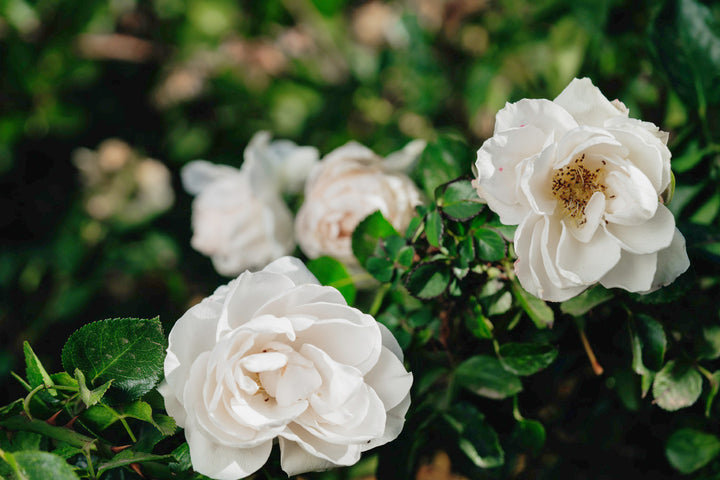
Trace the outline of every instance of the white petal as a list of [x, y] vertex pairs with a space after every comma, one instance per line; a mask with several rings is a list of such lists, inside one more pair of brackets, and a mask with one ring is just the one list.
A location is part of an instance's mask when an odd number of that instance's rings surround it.
[[643, 223], [650, 219], [655, 213], [658, 206], [658, 195], [648, 178], [636, 167], [629, 165], [620, 170], [614, 170], [608, 173], [605, 182], [608, 188], [606, 194], [608, 198], [605, 219], [612, 223], [627, 225], [635, 225]]
[[654, 216], [646, 222], [641, 224], [628, 226], [619, 224], [611, 223], [604, 226], [607, 232], [621, 244], [622, 248], [632, 253], [639, 254], [643, 254], [657, 252], [668, 247], [672, 241], [676, 230], [674, 218], [671, 212], [664, 205], [659, 204]]
[[578, 284], [591, 285], [599, 280], [619, 262], [621, 255], [621, 250], [616, 240], [609, 236], [602, 229], [597, 229], [591, 240], [586, 243], [579, 242], [569, 231], [564, 223], [557, 254], [557, 265], [561, 273]]
[[218, 323], [216, 339], [226, 332], [234, 329], [247, 322], [255, 316], [258, 309], [270, 300], [293, 288], [295, 283], [286, 276], [269, 272], [260, 271], [255, 273], [245, 272], [237, 279], [227, 297]]
[[185, 429], [186, 438], [190, 449], [191, 462], [194, 470], [201, 474], [205, 475], [217, 480], [235, 480], [246, 477], [260, 469], [269, 457], [272, 447], [272, 441], [269, 440], [253, 448], [226, 447], [215, 442], [206, 436], [200, 429], [192, 425]]
[[689, 268], [690, 264], [685, 245], [685, 239], [678, 229], [676, 229], [671, 243], [669, 247], [658, 252], [657, 263], [657, 269], [652, 284], [652, 289], [660, 288], [668, 285]]
[[201, 160], [197, 160], [186, 164], [181, 170], [181, 178], [183, 186], [187, 192], [193, 195], [197, 195], [215, 181], [228, 175], [233, 175], [238, 173], [238, 169], [225, 165], [217, 165], [207, 161]]
[[275, 399], [280, 406], [286, 406], [302, 400], [306, 399], [319, 389], [322, 383], [322, 379], [316, 368], [310, 362], [304, 361], [304, 357], [297, 353], [293, 352], [292, 361], [281, 371], [278, 379], [276, 385]]
[[598, 127], [604, 127], [604, 122], [611, 118], [623, 115], [627, 116], [627, 112], [624, 113], [612, 104], [601, 92], [598, 88], [594, 86], [589, 78], [576, 79], [572, 80], [568, 86], [555, 98], [554, 103], [562, 107], [573, 116], [576, 121], [582, 125], [588, 125]]
[[173, 418], [179, 427], [184, 428], [187, 416], [184, 408], [179, 399], [175, 394], [172, 389], [166, 381], [162, 381], [160, 385], [157, 387], [157, 391], [163, 396], [165, 408], [169, 416]]
[[287, 365], [288, 361], [287, 355], [277, 352], [267, 352], [245, 356], [239, 363], [248, 371], [257, 373], [260, 372], [276, 370]]
[[547, 186], [551, 184], [554, 171], [552, 167], [555, 161], [555, 151], [554, 144], [543, 150], [539, 156], [523, 160], [519, 166], [520, 176], [520, 186], [522, 191], [526, 198], [528, 203], [535, 213], [542, 215], [549, 215], [553, 213], [557, 203], [556, 199], [552, 196], [551, 191]]
[[404, 358], [403, 352], [398, 342], [387, 327], [381, 323], [378, 322], [378, 326], [380, 329], [382, 337], [382, 345], [387, 348], [402, 362]]
[[409, 172], [417, 159], [426, 147], [427, 141], [417, 139], [410, 142], [401, 149], [388, 155], [383, 162], [383, 167], [385, 171], [392, 172]]
[[561, 168], [572, 162], [579, 157], [585, 155], [585, 162], [602, 160], [607, 157], [613, 158], [616, 157], [625, 158], [629, 151], [616, 139], [604, 129], [586, 126], [581, 126], [570, 131], [561, 138], [557, 144], [557, 162], [554, 167]]
[[164, 364], [165, 378], [177, 399], [182, 399], [186, 380], [189, 374], [192, 364], [201, 353], [211, 350], [215, 344], [215, 331], [222, 306], [218, 302], [211, 299], [207, 299], [188, 310], [174, 325], [169, 335], [167, 354]]
[[409, 393], [396, 407], [387, 412], [385, 430], [382, 436], [365, 443], [361, 444], [362, 451], [365, 451], [384, 444], [393, 440], [398, 437], [401, 432], [405, 422], [405, 416], [410, 406], [411, 402]]
[[409, 393], [413, 380], [412, 374], [406, 371], [401, 361], [387, 348], [383, 348], [377, 363], [365, 376], [365, 381], [370, 387], [374, 389], [383, 403], [386, 411], [390, 410], [399, 404]]
[[634, 254], [623, 250], [621, 258], [617, 265], [602, 278], [600, 283], [607, 288], [622, 288], [631, 292], [640, 292], [650, 290], [657, 265], [657, 253], [643, 254]]
[[279, 258], [266, 266], [263, 270], [267, 272], [282, 274], [292, 280], [296, 286], [298, 285], [309, 284], [320, 285], [320, 283], [314, 275], [310, 272], [302, 261], [295, 257], [288, 256]]
[[600, 192], [595, 192], [587, 203], [584, 210], [585, 223], [578, 227], [574, 221], [569, 221], [564, 224], [570, 231], [575, 238], [582, 243], [586, 243], [590, 241], [594, 235], [598, 227], [602, 223], [606, 204], [605, 195]]
[[[304, 284], [283, 292], [256, 311], [255, 315], [265, 315], [288, 316], [288, 314], [299, 315], [304, 314], [312, 316], [317, 315], [321, 315], [321, 311], [324, 309], [323, 305], [328, 305], [332, 307], [347, 309], [346, 301], [337, 289], [331, 287], [309, 284]], [[340, 315], [340, 319], [348, 315]], [[320, 318], [327, 318], [325, 315]]]
[[569, 130], [578, 126], [578, 124], [567, 111], [555, 103], [545, 99], [523, 99], [514, 103], [506, 103], [505, 107], [496, 114], [495, 133], [515, 128], [522, 128], [530, 126], [540, 129], [546, 137], [557, 139]]
[[[312, 471], [326, 470], [339, 465], [352, 465], [360, 459], [360, 449], [355, 446], [329, 444], [314, 438], [305, 433], [302, 440], [292, 432], [288, 432], [279, 438], [279, 442], [281, 453], [281, 466], [287, 475], [291, 476]], [[291, 439], [283, 438], [287, 436], [293, 437]], [[335, 461], [331, 460], [327, 457], [332, 457]]]

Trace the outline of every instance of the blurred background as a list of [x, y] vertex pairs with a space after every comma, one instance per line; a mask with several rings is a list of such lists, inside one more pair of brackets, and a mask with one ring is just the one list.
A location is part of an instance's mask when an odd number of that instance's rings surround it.
[[[186, 309], [226, 280], [214, 272], [210, 260], [190, 248], [190, 196], [181, 189], [178, 172], [185, 163], [198, 158], [239, 167], [246, 142], [259, 129], [327, 152], [352, 138], [385, 155], [417, 137], [431, 141], [442, 133], [457, 133], [475, 150], [492, 134], [495, 113], [507, 102], [526, 97], [554, 98], [575, 76], [589, 76], [610, 99], [621, 98], [632, 114], [671, 132], [670, 144], [681, 163], [674, 213], [699, 225], [713, 224], [720, 209], [716, 165], [701, 164], [700, 145], [689, 140], [687, 128], [698, 115], [670, 86], [673, 74], [663, 70], [663, 55], [653, 37], [672, 21], [672, 12], [655, 0], [263, 0], [83, 0], [0, 0], [0, 397], [4, 403], [21, 395], [22, 389], [9, 373], [23, 369], [22, 342], [28, 340], [50, 371], [60, 369], [60, 349], [68, 335], [82, 324], [110, 317], [160, 317], [167, 330]], [[582, 389], [572, 377], [566, 385], [548, 385], [546, 421], [564, 426], [566, 438], [547, 439], [552, 455], [567, 455], [587, 441], [585, 417], [560, 407], [607, 388], [602, 379]], [[574, 478], [590, 478], [582, 454], [575, 452]], [[632, 452], [618, 461], [632, 462], [644, 453]]]

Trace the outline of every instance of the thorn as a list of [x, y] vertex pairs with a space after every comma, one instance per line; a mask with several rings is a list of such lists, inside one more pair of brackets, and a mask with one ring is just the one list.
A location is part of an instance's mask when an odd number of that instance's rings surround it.
[[142, 478], [146, 478], [141, 471], [139, 463], [133, 463], [129, 465], [131, 469], [132, 469]]
[[111, 446], [110, 448], [113, 453], [119, 453], [119, 452], [131, 447], [133, 445], [127, 444], [129, 445], [117, 446]]
[[55, 413], [49, 418], [45, 421], [50, 425], [51, 425], [55, 426], [56, 424], [57, 417], [62, 413], [62, 410], [60, 410]]
[[68, 422], [63, 426], [66, 428], [72, 428], [75, 422], [79, 416], [75, 416]]

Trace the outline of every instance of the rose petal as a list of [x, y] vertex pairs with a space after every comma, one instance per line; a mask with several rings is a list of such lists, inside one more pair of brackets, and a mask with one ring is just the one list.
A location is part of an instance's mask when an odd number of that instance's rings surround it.
[[282, 353], [276, 352], [266, 352], [245, 356], [239, 363], [247, 370], [255, 373], [275, 370], [283, 367], [288, 364], [288, 356]]
[[572, 118], [568, 111], [555, 103], [545, 99], [523, 99], [514, 103], [508, 103], [496, 114], [495, 134], [511, 129], [531, 126], [540, 129], [546, 138], [558, 139], [568, 131], [578, 126], [576, 120]]
[[637, 225], [645, 222], [654, 216], [658, 206], [658, 198], [657, 193], [648, 179], [638, 168], [629, 165], [620, 170], [614, 170], [608, 173], [605, 182], [608, 188], [606, 194], [608, 199], [606, 207], [605, 219], [612, 223], [627, 225]]
[[398, 437], [401, 432], [405, 422], [405, 417], [411, 403], [411, 399], [409, 394], [396, 406], [387, 412], [386, 419], [386, 426], [383, 435], [368, 442], [361, 444], [361, 449], [365, 451], [389, 442]]
[[293, 425], [284, 432], [279, 439], [281, 454], [281, 466], [288, 476], [312, 471], [329, 469], [335, 466], [345, 466], [354, 464], [360, 459], [361, 449], [355, 445], [338, 445], [322, 441], [314, 437], [300, 428]]
[[595, 192], [585, 206], [584, 212], [585, 222], [579, 226], [573, 221], [564, 222], [564, 224], [575, 238], [582, 243], [587, 243], [591, 240], [602, 221], [605, 211], [606, 202], [604, 193], [599, 192]]
[[651, 288], [654, 290], [668, 285], [689, 268], [690, 264], [685, 245], [685, 239], [678, 229], [675, 229], [674, 235], [670, 246], [658, 252], [657, 263], [657, 269], [654, 276]]
[[378, 322], [378, 327], [380, 328], [382, 339], [382, 345], [387, 348], [402, 362], [404, 358], [403, 352], [397, 340], [390, 331], [384, 324]]
[[185, 431], [186, 437], [190, 452], [193, 469], [199, 473], [217, 480], [235, 480], [246, 477], [258, 470], [268, 460], [272, 447], [272, 441], [269, 440], [257, 446], [250, 448], [227, 447], [217, 443], [207, 436], [199, 429], [191, 425]]
[[184, 428], [186, 421], [186, 413], [184, 408], [179, 399], [175, 394], [173, 390], [166, 381], [162, 381], [156, 390], [163, 396], [165, 408], [169, 416], [172, 417], [180, 428]]
[[563, 108], [580, 124], [598, 127], [603, 127], [607, 120], [618, 116], [627, 115], [627, 112], [624, 113], [612, 104], [592, 82], [589, 78], [576, 79], [572, 80], [568, 86], [555, 98], [554, 103]]
[[406, 371], [401, 361], [387, 348], [383, 348], [379, 359], [375, 366], [365, 376], [365, 383], [373, 388], [383, 403], [386, 411], [390, 410], [396, 406], [407, 396], [413, 381], [413, 375]]
[[283, 275], [292, 280], [296, 286], [305, 284], [320, 285], [320, 283], [314, 275], [310, 272], [302, 261], [295, 257], [286, 256], [277, 259], [266, 266], [263, 270], [267, 272], [275, 273]]
[[621, 249], [615, 240], [600, 229], [596, 230], [594, 236], [586, 243], [579, 242], [571, 233], [563, 221], [563, 226], [558, 249], [556, 263], [562, 275], [571, 279], [577, 284], [591, 285], [599, 280], [619, 262], [621, 255]]
[[612, 223], [605, 225], [606, 232], [618, 241], [623, 249], [635, 254], [643, 254], [656, 252], [668, 247], [672, 241], [676, 230], [674, 217], [666, 206], [659, 204], [654, 216], [644, 223], [630, 226]]
[[657, 266], [657, 253], [643, 254], [634, 254], [623, 250], [621, 258], [616, 266], [605, 275], [599, 282], [607, 288], [622, 288], [631, 292], [638, 292], [650, 290]]
[[193, 195], [197, 195], [215, 181], [228, 175], [238, 174], [238, 170], [230, 166], [214, 164], [210, 162], [202, 160], [198, 160], [187, 163], [181, 170], [181, 179], [183, 186], [187, 192]]

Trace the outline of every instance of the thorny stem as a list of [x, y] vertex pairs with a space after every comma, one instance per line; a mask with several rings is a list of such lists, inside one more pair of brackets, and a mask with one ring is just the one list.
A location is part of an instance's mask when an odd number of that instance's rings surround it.
[[588, 340], [584, 330], [580, 325], [576, 323], [581, 340], [587, 356], [591, 364], [594, 373], [598, 376], [602, 375], [604, 371], [603, 367], [599, 364], [591, 347]]

